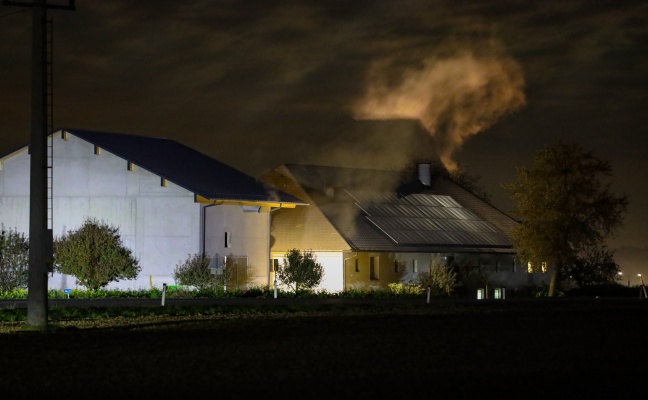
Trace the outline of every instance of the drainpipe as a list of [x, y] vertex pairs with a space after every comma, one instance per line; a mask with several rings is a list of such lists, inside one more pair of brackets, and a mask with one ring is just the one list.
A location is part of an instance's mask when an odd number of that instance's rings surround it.
[[213, 206], [217, 205], [215, 202], [214, 203], [203, 206], [202, 211], [202, 256], [206, 258], [206, 209]]
[[343, 266], [342, 264], [343, 270], [343, 290], [346, 290], [346, 261], [357, 257], [358, 256], [358, 252], [355, 252], [355, 253], [353, 256], [345, 258], [343, 256]]
[[[271, 257], [271, 233], [272, 213], [277, 210], [281, 209], [281, 202], [279, 207], [274, 208], [270, 207], [268, 214], [269, 215], [268, 236], [268, 263], [269, 261], [268, 270], [268, 285], [270, 285], [270, 272], [273, 267], [273, 260]], [[274, 292], [274, 298], [277, 298], [277, 282], [276, 271], [274, 271], [274, 280], [273, 284]]]

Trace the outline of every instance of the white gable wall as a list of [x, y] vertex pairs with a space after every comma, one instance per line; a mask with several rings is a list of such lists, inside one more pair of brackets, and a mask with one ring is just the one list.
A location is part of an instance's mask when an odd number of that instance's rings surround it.
[[[248, 261], [247, 274], [247, 288], [262, 286], [268, 287], [269, 272], [269, 235], [270, 215], [268, 210], [248, 211], [253, 209], [240, 206], [221, 205], [208, 205], [205, 209], [207, 225], [205, 235], [205, 253], [212, 258], [216, 253], [221, 257], [226, 256], [247, 257]], [[231, 237], [226, 248], [226, 234]]]
[[[127, 161], [101, 149], [100, 154], [95, 154], [93, 145], [69, 133], [64, 141], [57, 133], [54, 137], [54, 172], [53, 232], [55, 237], [79, 228], [86, 217], [94, 217], [118, 228], [124, 245], [130, 248], [139, 259], [142, 269], [137, 280], [112, 283], [107, 288], [132, 289], [149, 289], [151, 285], [161, 288], [163, 283], [175, 284], [172, 277], [173, 269], [190, 255], [202, 251], [201, 205], [195, 202], [192, 193], [170, 182], [163, 186], [160, 177], [136, 166], [131, 172], [127, 168]], [[269, 221], [267, 213], [243, 213], [240, 206], [223, 205], [211, 208], [220, 210], [206, 224], [214, 243], [214, 250], [218, 250], [215, 245], [225, 241], [218, 239], [218, 234], [226, 229], [233, 232], [232, 253], [250, 256], [250, 265], [258, 264], [263, 271], [252, 275], [262, 277], [268, 270], [268, 247], [267, 236]], [[22, 151], [4, 160], [0, 172], [0, 223], [29, 235], [29, 153]], [[49, 289], [75, 288], [74, 278], [56, 274], [49, 278]], [[244, 234], [236, 233], [252, 228]], [[223, 248], [221, 254], [229, 254]]]

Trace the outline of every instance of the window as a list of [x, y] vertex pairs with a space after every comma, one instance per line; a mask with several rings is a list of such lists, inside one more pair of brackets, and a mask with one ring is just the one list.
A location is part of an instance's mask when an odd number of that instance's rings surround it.
[[224, 241], [224, 247], [227, 248], [231, 247], [231, 233], [229, 232], [225, 232]]
[[279, 268], [279, 259], [273, 259], [273, 262], [271, 266], [271, 272], [277, 272]]
[[161, 179], [160, 183], [162, 187], [166, 187], [167, 185], [167, 180], [165, 178], [161, 178]]
[[132, 162], [128, 161], [127, 164], [127, 170], [129, 171], [133, 171], [134, 166]]
[[100, 153], [100, 147], [96, 145], [94, 147], [94, 153], [95, 155], [99, 155]]
[[394, 260], [394, 272], [397, 273], [399, 272], [399, 262], [396, 260]]
[[536, 273], [540, 272], [545, 273], [547, 272], [547, 262], [543, 262], [540, 264], [540, 268], [539, 272], [535, 266], [534, 266], [532, 262], [528, 262], [527, 265], [527, 272], [530, 273]]
[[418, 259], [417, 261], [416, 259], [412, 261], [412, 271], [415, 273], [419, 272], [418, 271]]
[[359, 267], [359, 261], [356, 257], [355, 262], [355, 272], [360, 272]]

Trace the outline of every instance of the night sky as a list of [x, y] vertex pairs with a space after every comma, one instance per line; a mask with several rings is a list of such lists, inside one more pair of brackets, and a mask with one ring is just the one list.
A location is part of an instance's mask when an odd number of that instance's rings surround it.
[[[76, 11], [48, 10], [54, 29], [54, 126], [139, 134], [175, 139], [255, 177], [288, 162], [392, 169], [414, 158], [439, 159], [450, 169], [476, 176], [495, 206], [508, 213], [512, 205], [501, 184], [516, 179], [516, 167], [531, 166], [535, 153], [559, 140], [577, 143], [612, 165], [611, 189], [616, 193], [629, 195], [630, 206], [619, 234], [609, 242], [623, 271], [648, 273], [648, 193], [645, 185], [648, 114], [648, 3], [643, 1], [508, 0], [478, 1], [438, 0], [350, 1], [76, 0]], [[31, 8], [0, 5], [0, 155], [30, 143]], [[49, 0], [49, 4], [69, 4], [64, 0]]]

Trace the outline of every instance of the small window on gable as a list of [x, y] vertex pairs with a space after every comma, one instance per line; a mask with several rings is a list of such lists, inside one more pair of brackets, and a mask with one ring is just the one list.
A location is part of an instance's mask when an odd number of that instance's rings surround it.
[[134, 164], [132, 162], [128, 161], [127, 164], [127, 170], [129, 171], [133, 171], [134, 167]]
[[165, 178], [161, 177], [161, 181], [160, 182], [162, 183], [160, 183], [162, 187], [166, 187], [167, 185], [167, 180]]
[[94, 145], [94, 153], [95, 155], [99, 155], [101, 151], [100, 147], [96, 145]]
[[68, 137], [68, 135], [67, 131], [63, 130], [62, 129], [60, 136], [61, 139], [67, 141]]

